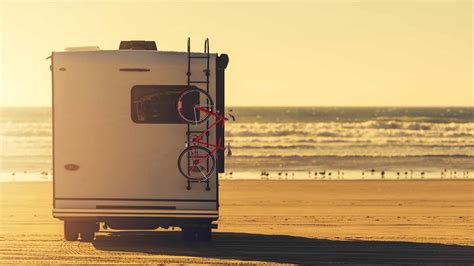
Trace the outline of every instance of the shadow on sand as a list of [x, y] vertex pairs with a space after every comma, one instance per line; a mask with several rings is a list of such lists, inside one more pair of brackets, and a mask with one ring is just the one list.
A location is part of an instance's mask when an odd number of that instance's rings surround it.
[[258, 261], [280, 263], [291, 263], [304, 264], [322, 262], [390, 263], [446, 262], [463, 263], [474, 263], [474, 247], [468, 246], [449, 245], [425, 243], [399, 242], [369, 241], [348, 240], [344, 241], [326, 240], [284, 235], [268, 235], [240, 233], [213, 232], [213, 241], [206, 243], [182, 241], [180, 231], [165, 232], [161, 231], [135, 231], [133, 232], [110, 232], [98, 235], [93, 244], [96, 249], [106, 251], [136, 252], [160, 255], [177, 256], [187, 256], [204, 258], [233, 259], [247, 261]]

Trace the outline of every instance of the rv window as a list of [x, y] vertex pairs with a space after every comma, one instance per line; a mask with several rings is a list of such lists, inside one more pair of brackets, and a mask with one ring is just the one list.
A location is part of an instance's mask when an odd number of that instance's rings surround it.
[[[177, 107], [176, 105], [178, 96], [187, 89], [192, 87], [185, 85], [180, 86], [170, 85], [137, 85], [132, 88], [131, 93], [131, 117], [133, 121], [137, 123], [168, 124], [174, 124], [185, 123], [180, 117], [177, 111]], [[190, 99], [190, 106], [193, 106], [193, 102], [199, 101]]]

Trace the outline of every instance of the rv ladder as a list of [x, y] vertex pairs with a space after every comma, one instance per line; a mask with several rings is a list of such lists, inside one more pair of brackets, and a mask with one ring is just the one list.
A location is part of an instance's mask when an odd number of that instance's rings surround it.
[[[207, 37], [204, 43], [204, 56], [192, 55], [191, 50], [190, 38], [188, 36], [187, 44], [188, 62], [186, 76], [187, 74], [187, 82], [188, 86], [195, 84], [205, 84], [205, 90], [208, 94], [209, 92], [210, 60], [209, 40]], [[191, 63], [192, 59], [206, 59], [206, 67], [203, 71], [205, 74], [207, 80], [191, 80], [191, 74], [192, 76], [191, 67]], [[191, 143], [191, 134], [201, 132], [199, 131], [192, 131], [190, 123], [187, 126], [187, 143]], [[198, 182], [201, 181], [194, 181], [187, 179], [187, 189], [191, 191], [191, 183]], [[210, 189], [209, 178], [206, 181], [206, 190], [209, 191]], [[209, 134], [206, 134], [206, 143], [209, 144]], [[207, 159], [206, 164], [207, 170], [209, 170], [209, 159]], [[209, 118], [206, 121], [206, 128], [209, 128]], [[190, 165], [190, 159], [188, 155], [188, 165]], [[209, 102], [206, 103], [209, 105]]]
[[208, 57], [206, 56], [190, 56], [190, 58], [200, 58], [205, 59]]

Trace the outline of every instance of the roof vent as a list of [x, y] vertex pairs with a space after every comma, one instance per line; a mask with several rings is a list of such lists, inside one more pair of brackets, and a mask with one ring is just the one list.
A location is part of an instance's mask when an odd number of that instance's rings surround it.
[[155, 50], [156, 52], [157, 48], [156, 43], [153, 41], [133, 40], [131, 41], [121, 41], [119, 48], [119, 50]]

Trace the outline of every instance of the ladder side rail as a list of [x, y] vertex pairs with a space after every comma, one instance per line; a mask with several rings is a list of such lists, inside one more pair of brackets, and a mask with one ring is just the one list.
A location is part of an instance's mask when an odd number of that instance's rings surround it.
[[[209, 93], [209, 80], [210, 72], [209, 65], [210, 61], [209, 48], [209, 40], [207, 37], [204, 44], [204, 50], [206, 58], [206, 67], [205, 71], [206, 79], [206, 92]], [[209, 147], [209, 132], [208, 130], [208, 134], [206, 134], [206, 139], [207, 147]], [[207, 171], [209, 168], [209, 158], [207, 158], [206, 167], [207, 165]], [[206, 122], [206, 127], [209, 129], [209, 119], [207, 119]], [[209, 189], [209, 179], [207, 179], [207, 186]], [[209, 102], [207, 102], [207, 105], [209, 105]], [[211, 110], [213, 110], [213, 107], [211, 107]], [[216, 168], [217, 170], [217, 166], [215, 166]]]
[[[190, 41], [190, 37], [188, 37], [187, 44], [187, 52], [188, 56], [187, 65], [187, 74], [186, 72], [187, 78], [187, 85], [190, 86], [191, 84], [191, 52]], [[190, 132], [191, 128], [189, 122], [187, 125], [187, 134], [186, 132], [187, 137], [187, 141], [185, 146], [188, 147], [191, 138], [190, 136]], [[188, 166], [187, 172], [188, 170], [188, 175], [190, 175], [190, 171], [189, 166], [191, 163], [191, 159], [189, 155], [187, 156]], [[187, 189], [190, 190], [191, 188], [191, 180], [187, 179]]]

